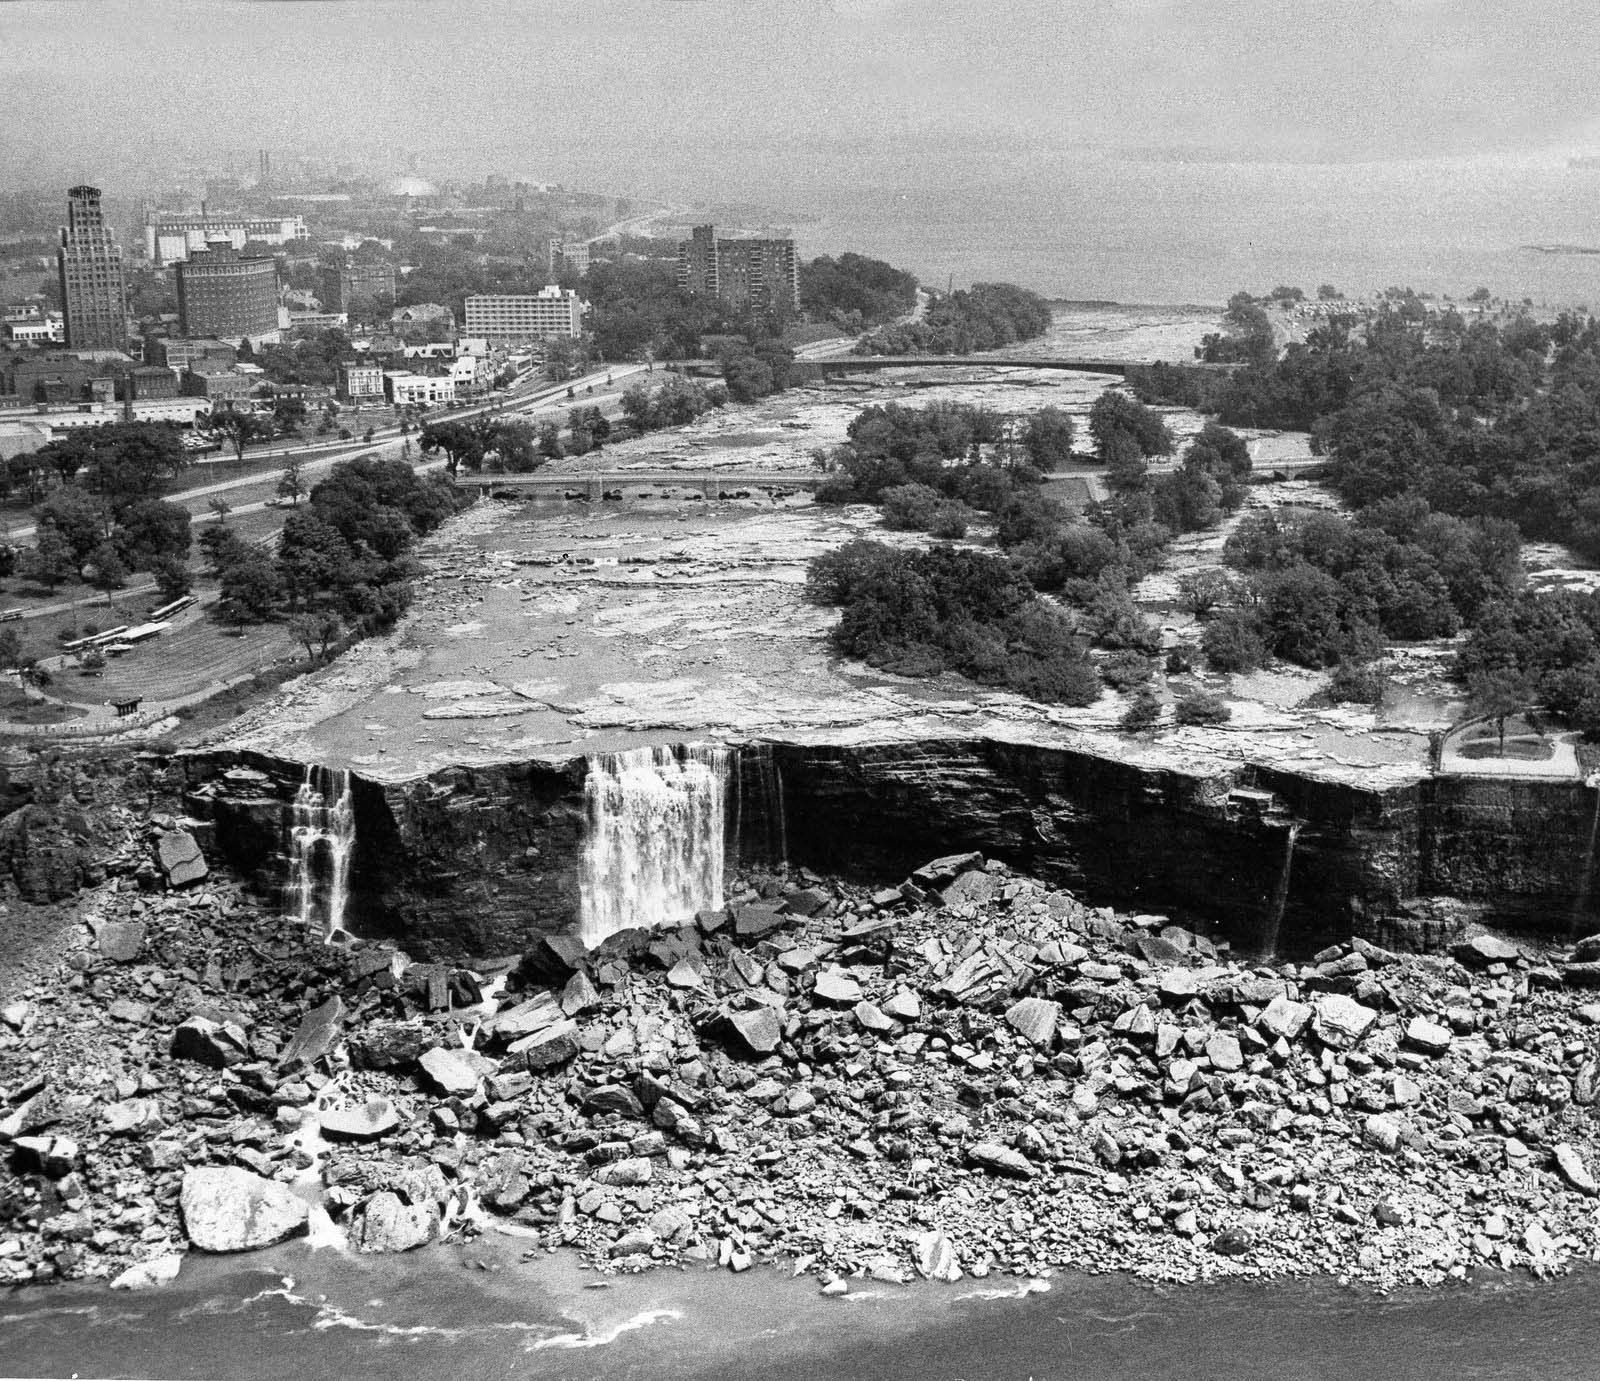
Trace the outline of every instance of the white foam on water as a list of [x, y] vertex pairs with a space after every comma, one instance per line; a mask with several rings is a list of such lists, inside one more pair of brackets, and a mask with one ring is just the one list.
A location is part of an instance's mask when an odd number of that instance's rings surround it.
[[1043, 1279], [1031, 1278], [1020, 1282], [1013, 1288], [991, 1288], [965, 1292], [955, 1297], [958, 1301], [973, 1300], [992, 1300], [1024, 1298], [1033, 1294], [1050, 1292], [1051, 1285]]
[[634, 1331], [663, 1322], [676, 1321], [683, 1317], [682, 1311], [666, 1308], [643, 1311], [600, 1333], [569, 1333], [539, 1340], [530, 1345], [533, 1351], [553, 1348], [570, 1349], [586, 1349], [610, 1344], [626, 1333]]

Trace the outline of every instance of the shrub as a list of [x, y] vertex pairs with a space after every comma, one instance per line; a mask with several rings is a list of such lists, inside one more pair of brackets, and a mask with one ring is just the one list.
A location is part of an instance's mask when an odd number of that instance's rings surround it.
[[1334, 670], [1327, 689], [1328, 698], [1335, 703], [1351, 703], [1376, 704], [1382, 697], [1384, 678], [1369, 662], [1343, 661]]
[[1115, 653], [1101, 664], [1100, 670], [1104, 681], [1115, 690], [1126, 692], [1149, 681], [1153, 673], [1152, 663], [1143, 655], [1132, 649], [1126, 649]]
[[908, 483], [884, 490], [879, 498], [885, 526], [896, 530], [929, 531], [942, 504], [940, 493], [928, 486], [916, 483]]
[[1231, 708], [1217, 695], [1206, 692], [1198, 692], [1179, 698], [1175, 707], [1175, 721], [1182, 725], [1218, 725], [1231, 719]]
[[1266, 659], [1266, 650], [1253, 617], [1244, 610], [1226, 611], [1207, 625], [1202, 635], [1202, 648], [1212, 669], [1224, 672], [1248, 672], [1260, 667]]
[[940, 505], [935, 511], [928, 529], [933, 536], [946, 540], [958, 540], [966, 536], [973, 512], [960, 502], [948, 502]]
[[1140, 732], [1153, 728], [1160, 718], [1161, 705], [1154, 691], [1145, 685], [1137, 691], [1120, 720], [1120, 727], [1127, 732]]

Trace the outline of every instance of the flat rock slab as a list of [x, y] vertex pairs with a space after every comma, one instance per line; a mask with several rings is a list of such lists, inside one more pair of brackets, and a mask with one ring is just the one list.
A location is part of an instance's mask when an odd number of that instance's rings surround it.
[[323, 1114], [319, 1121], [324, 1135], [335, 1140], [365, 1141], [380, 1137], [398, 1127], [400, 1123], [399, 1113], [387, 1098], [373, 1097], [363, 1105], [337, 1109]]
[[1566, 1143], [1560, 1143], [1553, 1148], [1553, 1155], [1558, 1169], [1563, 1177], [1572, 1188], [1587, 1196], [1596, 1196], [1597, 1185], [1593, 1176], [1574, 1147]]
[[1313, 1030], [1318, 1039], [1333, 1049], [1348, 1049], [1357, 1044], [1378, 1019], [1378, 1012], [1342, 994], [1318, 994], [1314, 1005]]
[[1060, 1005], [1054, 1001], [1032, 997], [1021, 999], [1005, 1012], [1005, 1021], [1017, 1032], [1037, 1048], [1048, 1051], [1053, 1043], [1061, 1012]]
[[580, 1048], [579, 1029], [574, 1021], [566, 1019], [512, 1044], [507, 1053], [532, 1073], [555, 1067], [572, 1059]]
[[207, 1252], [233, 1252], [262, 1248], [306, 1231], [309, 1206], [284, 1185], [236, 1167], [199, 1167], [186, 1172], [179, 1197], [186, 1233], [195, 1247]]
[[1268, 1040], [1282, 1039], [1290, 1042], [1297, 1039], [1312, 1017], [1312, 1009], [1310, 1005], [1293, 1001], [1280, 993], [1273, 997], [1257, 1018], [1256, 1027]]
[[898, 1032], [899, 1024], [873, 1003], [864, 1000], [857, 1003], [854, 1008], [854, 1015], [858, 1024], [864, 1029], [879, 1034], [888, 1034]]
[[1244, 1058], [1239, 1042], [1233, 1035], [1225, 1033], [1215, 1033], [1207, 1041], [1204, 1048], [1206, 1055], [1214, 1069], [1223, 1072], [1234, 1072], [1243, 1068]]
[[341, 1034], [345, 1017], [345, 1007], [338, 995], [330, 998], [305, 1016], [293, 1036], [280, 1054], [278, 1060], [279, 1067], [286, 1067], [297, 1063], [309, 1065], [331, 1053]]
[[1405, 1028], [1404, 1039], [1406, 1045], [1425, 1054], [1436, 1056], [1446, 1053], [1451, 1047], [1453, 1037], [1450, 1029], [1420, 1016], [1412, 1019]]
[[965, 872], [983, 868], [984, 860], [981, 853], [970, 852], [936, 858], [913, 872], [912, 880], [920, 886], [927, 888], [938, 888]]
[[777, 1013], [769, 1007], [735, 1013], [731, 1016], [730, 1023], [738, 1038], [751, 1053], [758, 1055], [767, 1055], [773, 1053], [782, 1041], [782, 1024]]
[[1492, 935], [1481, 934], [1462, 941], [1452, 947], [1452, 955], [1465, 966], [1482, 969], [1497, 963], [1511, 963], [1522, 957], [1521, 951], [1516, 945]]
[[145, 927], [141, 921], [113, 922], [107, 921], [99, 926], [96, 938], [99, 951], [104, 957], [117, 963], [130, 963], [137, 959], [145, 940]]
[[469, 1097], [477, 1091], [481, 1076], [475, 1064], [466, 1057], [466, 1052], [440, 1047], [424, 1053], [419, 1062], [430, 1082], [445, 1096], [458, 1095]]
[[208, 875], [208, 867], [202, 851], [193, 836], [186, 831], [176, 830], [163, 833], [157, 841], [157, 859], [170, 887], [182, 887], [201, 881]]
[[1034, 1174], [1033, 1165], [1020, 1153], [993, 1141], [972, 1146], [967, 1153], [969, 1161], [991, 1172], [1014, 1178], [1031, 1179]]
[[815, 1000], [842, 1006], [852, 1006], [863, 999], [863, 992], [858, 982], [836, 967], [828, 967], [817, 974], [813, 994]]

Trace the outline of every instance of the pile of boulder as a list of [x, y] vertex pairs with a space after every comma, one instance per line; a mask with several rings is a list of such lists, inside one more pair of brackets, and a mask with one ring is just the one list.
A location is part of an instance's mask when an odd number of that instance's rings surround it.
[[419, 965], [384, 943], [329, 947], [211, 878], [164, 896], [111, 887], [56, 982], [0, 1009], [0, 1141], [11, 1160], [0, 1190], [0, 1282], [84, 1275], [159, 1279], [183, 1249], [245, 1250], [327, 1224], [359, 1251], [400, 1251], [461, 1233], [500, 1229], [541, 1250], [571, 1247], [605, 1270], [698, 1261], [739, 1269], [782, 1258], [839, 1291], [855, 1275], [884, 1280], [1112, 1268], [1169, 1280], [1318, 1271], [1380, 1284], [1435, 1283], [1481, 1268], [1551, 1271], [1596, 1254], [1600, 1007], [1584, 1001], [1600, 970], [1600, 938], [1548, 958], [1483, 932], [1439, 956], [1400, 956], [1358, 939], [1294, 963], [1256, 963], [1162, 916], [1113, 914], [970, 854], [935, 860], [894, 889], [866, 890], [801, 871], [745, 877], [726, 905], [672, 931], [622, 931], [590, 950], [562, 936], [496, 961]]

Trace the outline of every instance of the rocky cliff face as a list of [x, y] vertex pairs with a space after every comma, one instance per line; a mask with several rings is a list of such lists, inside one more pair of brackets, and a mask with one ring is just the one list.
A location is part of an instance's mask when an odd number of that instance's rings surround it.
[[[1495, 920], [1557, 936], [1594, 924], [1585, 874], [1593, 871], [1594, 792], [1577, 784], [1444, 779], [1370, 789], [1263, 767], [1192, 770], [1149, 766], [1079, 748], [975, 737], [867, 744], [779, 742], [748, 747], [737, 753], [728, 795], [728, 850], [743, 864], [786, 861], [862, 881], [895, 882], [932, 855], [977, 849], [1098, 903], [1161, 912], [1215, 928], [1247, 952], [1301, 954], [1357, 934], [1416, 949], [1449, 937], [1415, 908], [1413, 898], [1446, 895], [1478, 901]], [[584, 759], [450, 769], [400, 784], [353, 778], [357, 831], [348, 916], [358, 933], [399, 938], [419, 957], [508, 954], [540, 935], [569, 930], [579, 916], [579, 869], [587, 826]], [[281, 896], [288, 875], [287, 820], [303, 766], [250, 753], [210, 752], [185, 758], [189, 811], [212, 822], [218, 847], [266, 894]]]

